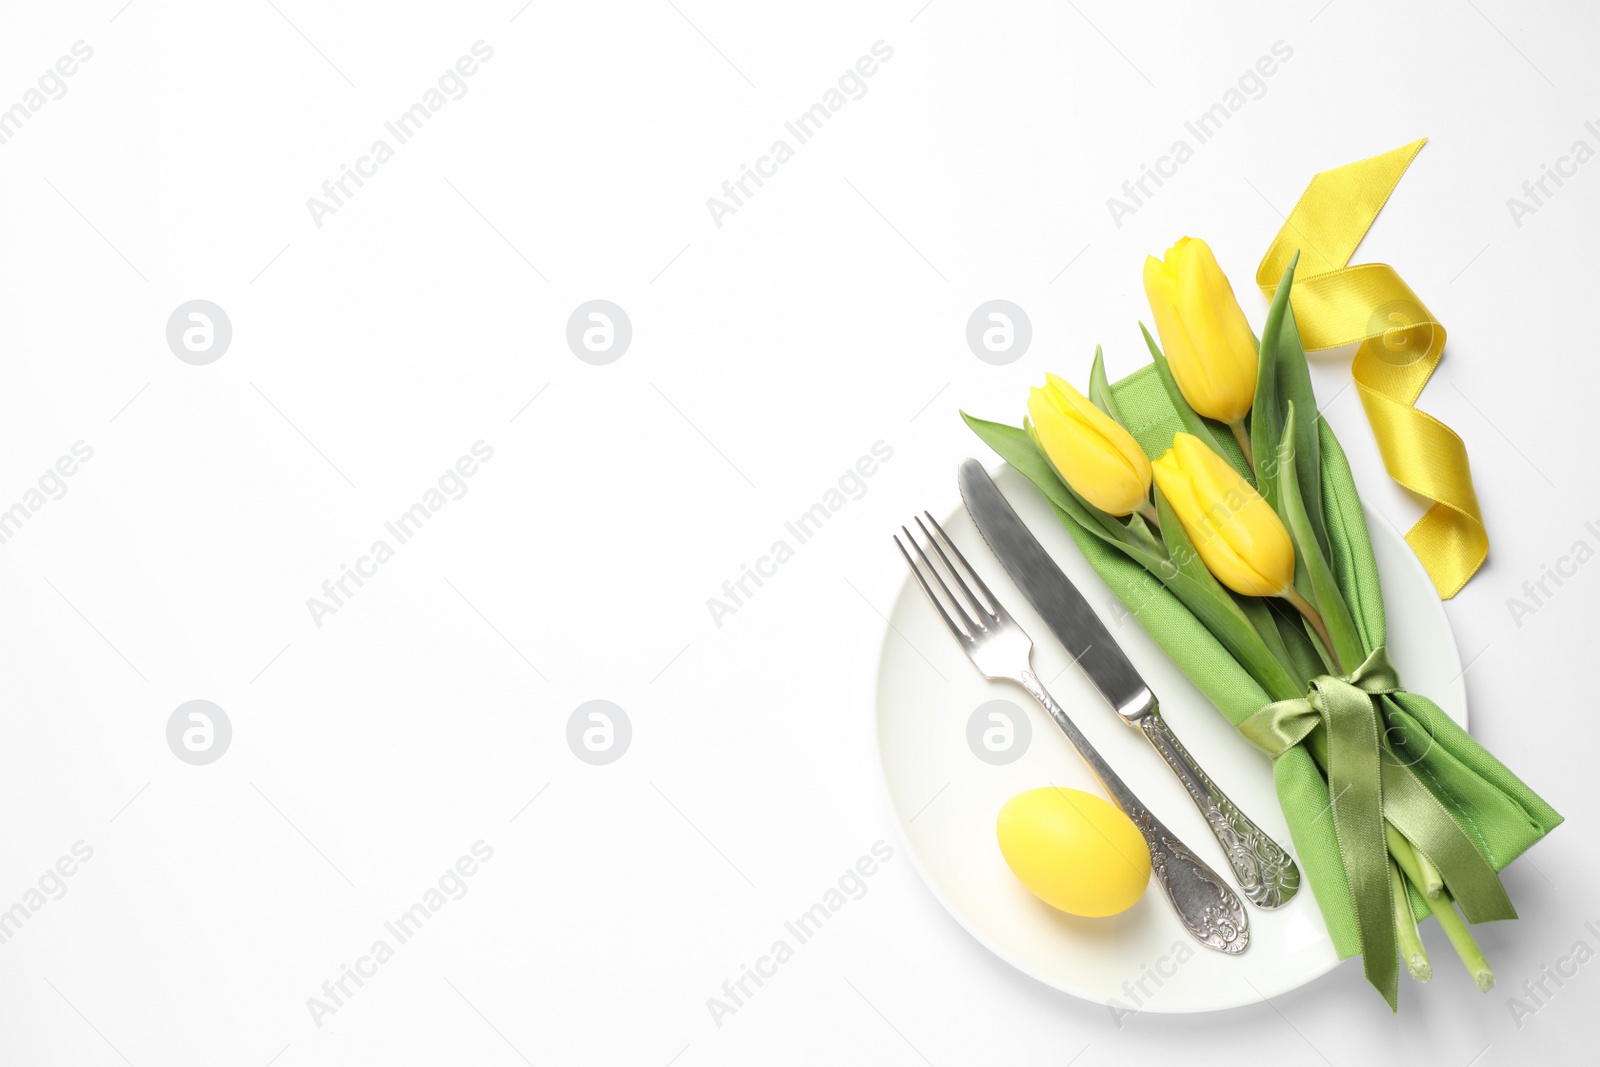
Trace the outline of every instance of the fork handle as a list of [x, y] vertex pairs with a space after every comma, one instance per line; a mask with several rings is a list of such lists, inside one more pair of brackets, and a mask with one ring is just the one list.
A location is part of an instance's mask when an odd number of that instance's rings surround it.
[[1239, 896], [1139, 800], [1045, 688], [1030, 666], [1023, 669], [1016, 679], [1054, 719], [1088, 765], [1109, 796], [1141, 832], [1150, 851], [1153, 874], [1185, 928], [1199, 943], [1226, 954], [1243, 953], [1249, 941], [1248, 918]]
[[1283, 848], [1243, 813], [1196, 763], [1167, 724], [1158, 709], [1153, 708], [1135, 723], [1166, 761], [1190, 794], [1225, 853], [1236, 880], [1244, 895], [1259, 907], [1271, 910], [1281, 906], [1294, 896], [1300, 886], [1300, 873], [1296, 864]]

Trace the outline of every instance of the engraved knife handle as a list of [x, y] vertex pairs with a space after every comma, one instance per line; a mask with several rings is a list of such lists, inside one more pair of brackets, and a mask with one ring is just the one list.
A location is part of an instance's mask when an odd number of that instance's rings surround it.
[[1264, 909], [1277, 909], [1294, 896], [1300, 885], [1300, 873], [1296, 864], [1283, 848], [1243, 813], [1201, 769], [1168, 726], [1157, 708], [1153, 708], [1135, 723], [1183, 783], [1222, 847], [1241, 891], [1253, 903]]
[[1152, 872], [1184, 927], [1201, 944], [1227, 954], [1243, 953], [1249, 942], [1248, 917], [1241, 899], [1224, 881], [1153, 814], [1112, 769], [1029, 667], [1015, 677], [1057, 722], [1109, 795], [1140, 831], [1150, 851]]

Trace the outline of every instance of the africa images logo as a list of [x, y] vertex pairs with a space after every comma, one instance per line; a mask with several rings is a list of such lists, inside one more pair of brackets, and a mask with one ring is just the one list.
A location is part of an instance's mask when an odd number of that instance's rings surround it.
[[776, 177], [779, 167], [795, 157], [797, 147], [806, 144], [851, 100], [861, 100], [868, 92], [867, 79], [873, 77], [894, 55], [894, 49], [881, 39], [870, 47], [871, 55], [862, 55], [838, 77], [836, 85], [824, 91], [819, 102], [813, 104], [793, 120], [784, 123], [784, 130], [793, 141], [783, 137], [776, 138], [766, 153], [756, 159], [754, 167], [742, 163], [740, 175], [724, 182], [721, 190], [723, 197], [708, 197], [706, 203], [711, 219], [719, 230], [724, 224], [724, 218], [735, 214], [767, 180]]
[[325, 217], [337, 214], [369, 180], [377, 176], [381, 167], [396, 157], [397, 148], [411, 141], [450, 101], [458, 101], [468, 94], [468, 80], [479, 72], [482, 64], [490, 61], [495, 54], [493, 47], [480, 39], [470, 46], [471, 55], [462, 55], [438, 77], [435, 84], [424, 91], [418, 102], [413, 103], [394, 119], [383, 124], [389, 138], [379, 137], [373, 141], [366, 152], [356, 157], [354, 167], [341, 163], [339, 176], [324, 181], [321, 189], [322, 197], [312, 196], [307, 198], [306, 204], [311, 220], [317, 229], [323, 228]]

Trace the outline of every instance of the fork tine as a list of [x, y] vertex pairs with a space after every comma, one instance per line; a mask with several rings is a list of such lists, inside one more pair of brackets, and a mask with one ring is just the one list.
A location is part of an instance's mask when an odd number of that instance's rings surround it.
[[998, 598], [991, 592], [978, 573], [965, 558], [931, 514], [925, 511], [924, 514], [955, 557], [972, 578], [992, 609], [987, 614], [999, 621], [1010, 621], [1010, 617]]
[[[897, 534], [893, 539], [928, 599], [935, 607], [953, 635], [965, 644], [971, 640], [969, 634], [961, 630], [949, 615], [944, 605], [929, 584], [922, 571], [905, 548]], [[942, 580], [935, 573], [934, 578], [943, 586]], [[911, 538], [909, 531], [905, 531], [907, 538]]]
[[[954, 577], [959, 588], [976, 616], [985, 621], [995, 618], [993, 614], [986, 606], [979, 603], [964, 575], [952, 563], [940, 542], [929, 530], [921, 517], [916, 517], [915, 521], [944, 564], [947, 571]], [[950, 549], [955, 552], [953, 544]], [[931, 523], [932, 517], [927, 515]], [[946, 536], [944, 542], [949, 543]]]
[[[957, 615], [965, 626], [966, 633], [975, 638], [985, 629], [981, 622], [968, 615], [960, 600], [950, 588], [939, 569], [924, 551], [921, 545], [905, 526], [901, 527], [927, 568], [928, 572], [939, 584]], [[925, 535], [933, 542], [925, 527], [917, 520]], [[978, 612], [980, 619], [988, 617], [984, 613]], [[960, 576], [951, 572], [960, 584]]]
[[925, 566], [928, 574], [936, 581], [948, 600], [956, 615], [964, 625], [965, 633], [975, 639], [984, 629], [981, 623], [969, 615], [960, 600], [950, 588], [944, 576], [923, 549], [921, 544], [909, 531], [906, 527], [902, 526], [903, 531]]

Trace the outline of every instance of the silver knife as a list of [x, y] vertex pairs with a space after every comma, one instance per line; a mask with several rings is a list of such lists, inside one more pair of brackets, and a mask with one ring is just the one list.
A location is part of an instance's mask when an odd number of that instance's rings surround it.
[[963, 500], [980, 533], [1010, 576], [1065, 647], [1070, 656], [1123, 721], [1143, 733], [1182, 782], [1220, 844], [1244, 896], [1265, 910], [1280, 907], [1296, 893], [1300, 883], [1299, 869], [1286, 851], [1247, 817], [1200, 768], [1166, 724], [1155, 697], [1093, 609], [1023, 523], [980, 462], [969, 458], [960, 467], [958, 481]]

